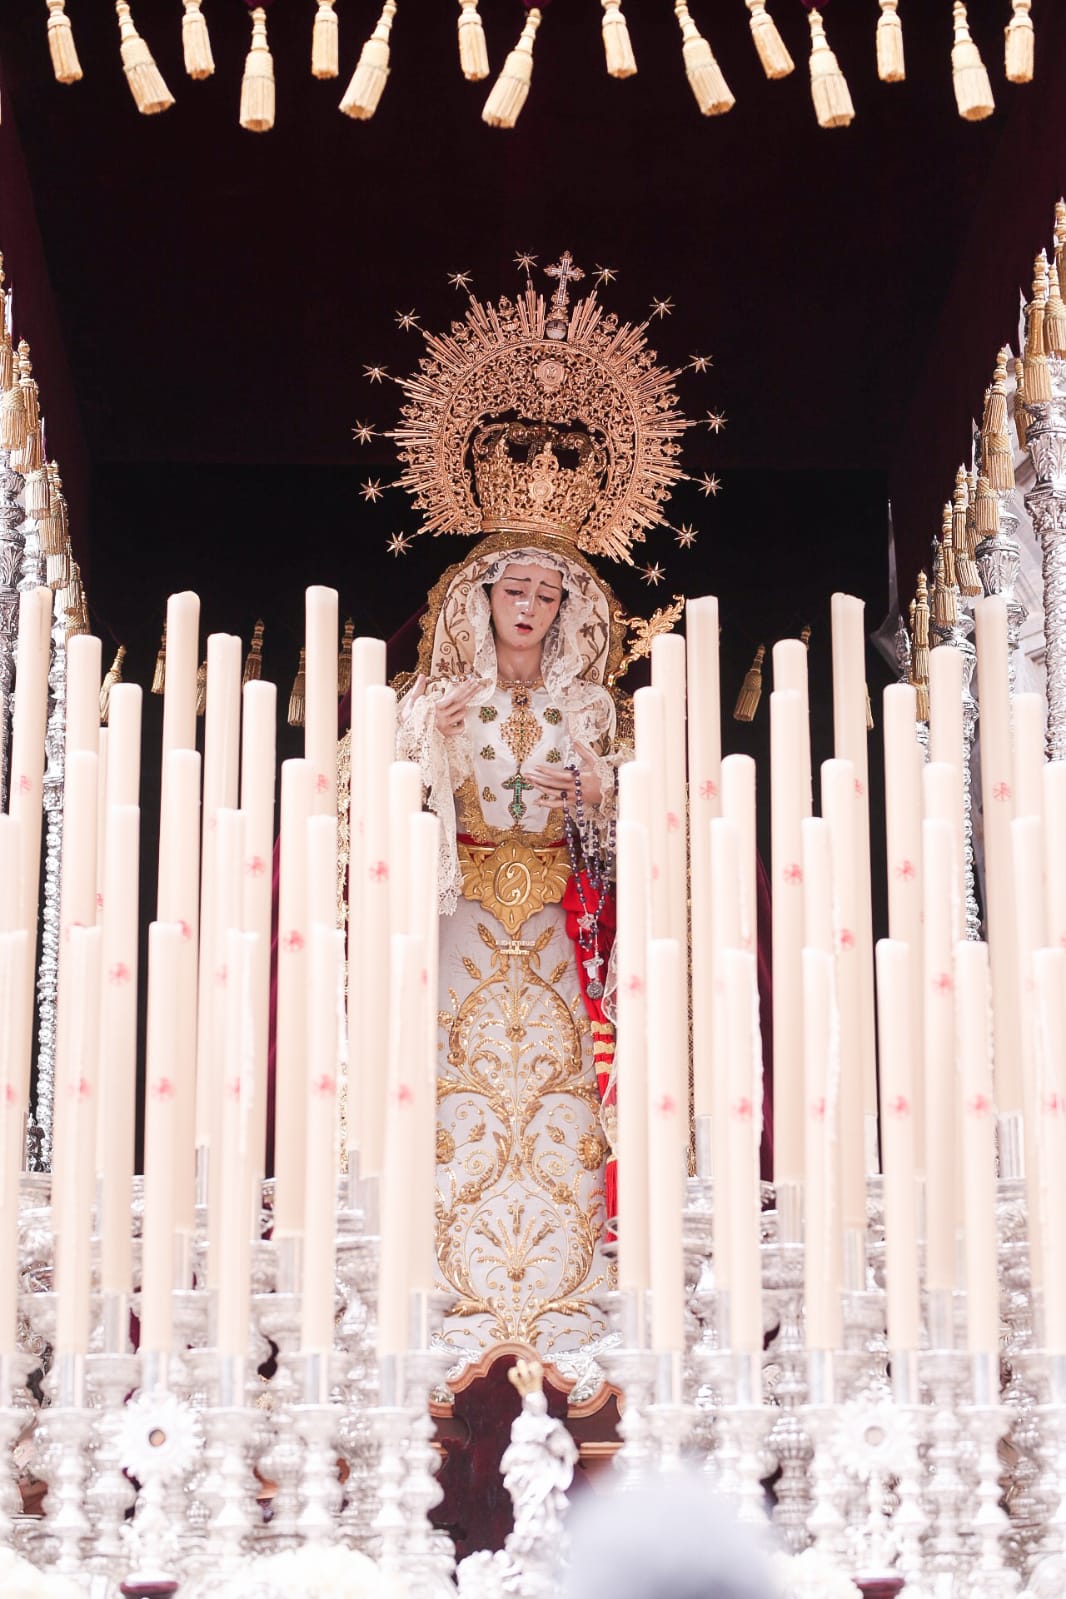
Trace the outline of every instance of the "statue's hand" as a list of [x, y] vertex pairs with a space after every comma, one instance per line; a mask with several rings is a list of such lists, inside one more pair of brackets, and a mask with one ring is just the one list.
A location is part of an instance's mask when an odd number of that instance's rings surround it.
[[[538, 799], [549, 807], [557, 806], [564, 801], [573, 809], [576, 804], [577, 781], [571, 768], [532, 762], [526, 769], [527, 773], [539, 787]], [[603, 800], [602, 786], [595, 769], [593, 752], [578, 742], [575, 747], [580, 760], [578, 771], [583, 805], [598, 806]]]
[[452, 738], [460, 734], [465, 724], [467, 711], [470, 701], [481, 685], [478, 677], [468, 677], [447, 690], [437, 702], [434, 721], [437, 731], [446, 738]]

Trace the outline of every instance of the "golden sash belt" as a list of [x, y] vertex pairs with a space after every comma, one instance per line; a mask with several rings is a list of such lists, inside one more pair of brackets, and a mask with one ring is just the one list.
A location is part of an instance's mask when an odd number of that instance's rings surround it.
[[525, 922], [544, 907], [561, 902], [571, 871], [566, 842], [534, 846], [524, 841], [519, 832], [499, 842], [483, 844], [461, 837], [457, 842], [464, 898], [479, 901], [514, 937]]

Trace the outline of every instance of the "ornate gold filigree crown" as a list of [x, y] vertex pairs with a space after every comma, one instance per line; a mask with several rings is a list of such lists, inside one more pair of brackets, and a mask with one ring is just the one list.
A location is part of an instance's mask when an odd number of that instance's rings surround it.
[[443, 335], [426, 334], [427, 350], [415, 373], [401, 383], [406, 397], [401, 423], [393, 432], [405, 470], [400, 480], [424, 516], [424, 530], [436, 533], [534, 533], [568, 542], [587, 553], [632, 562], [631, 548], [664, 521], [661, 507], [684, 472], [678, 463], [680, 434], [690, 425], [676, 407], [675, 372], [659, 366], [645, 339], [648, 323], [626, 325], [600, 307], [595, 290], [571, 304], [569, 287], [584, 275], [567, 252], [547, 271], [558, 283], [549, 301], [529, 283], [516, 302], [504, 297], [494, 304], [471, 298], [465, 317]]

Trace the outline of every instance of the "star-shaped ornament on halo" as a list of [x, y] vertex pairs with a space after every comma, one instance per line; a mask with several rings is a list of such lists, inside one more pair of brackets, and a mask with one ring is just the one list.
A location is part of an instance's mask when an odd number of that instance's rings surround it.
[[399, 532], [390, 536], [387, 542], [387, 551], [392, 555], [398, 557], [407, 553], [412, 543], [412, 535]]
[[720, 492], [721, 482], [715, 473], [709, 475], [705, 472], [697, 481], [701, 491], [706, 497], [715, 497]]
[[363, 372], [365, 378], [372, 382], [381, 383], [388, 374], [386, 367], [379, 365], [364, 366]]
[[641, 569], [642, 573], [642, 580], [649, 586], [656, 586], [661, 583], [665, 574], [663, 566], [659, 563], [651, 563]]
[[716, 411], [708, 411], [706, 414], [706, 422], [708, 427], [713, 433], [718, 434], [727, 424], [728, 419], [724, 413]]
[[376, 431], [368, 424], [359, 421], [352, 429], [352, 435], [354, 440], [361, 444], [368, 444], [372, 438], [376, 436]]
[[413, 309], [405, 313], [397, 312], [395, 318], [397, 326], [404, 331], [409, 331], [418, 327], [419, 323], [419, 314]]
[[448, 274], [447, 280], [450, 286], [458, 290], [468, 291], [472, 280], [472, 274], [468, 271], [454, 273]]
[[370, 479], [362, 485], [359, 491], [361, 495], [368, 503], [378, 501], [382, 496], [383, 490], [379, 479]]
[[713, 366], [713, 358], [709, 356], [695, 354], [691, 355], [686, 369], [692, 370], [698, 373], [703, 373]]
[[516, 255], [514, 259], [514, 263], [519, 270], [524, 270], [528, 275], [536, 264], [538, 256], [524, 252]]
[[668, 297], [663, 299], [654, 298], [651, 304], [651, 310], [650, 314], [657, 317], [661, 320], [666, 316], [672, 313], [674, 306], [672, 298]]
[[614, 282], [618, 275], [617, 269], [613, 269], [601, 266], [597, 264], [594, 275], [597, 283], [602, 284], [608, 284]]
[[690, 524], [686, 523], [676, 530], [675, 537], [677, 544], [682, 548], [691, 548], [695, 543], [697, 536], [697, 530]]

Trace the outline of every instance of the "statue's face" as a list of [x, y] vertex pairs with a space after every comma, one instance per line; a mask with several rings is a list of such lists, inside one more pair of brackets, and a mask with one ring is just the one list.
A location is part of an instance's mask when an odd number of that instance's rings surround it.
[[492, 622], [497, 640], [511, 648], [527, 649], [542, 643], [552, 623], [558, 614], [562, 599], [562, 579], [558, 570], [533, 564], [517, 563], [507, 567], [502, 576], [490, 589], [490, 603]]

